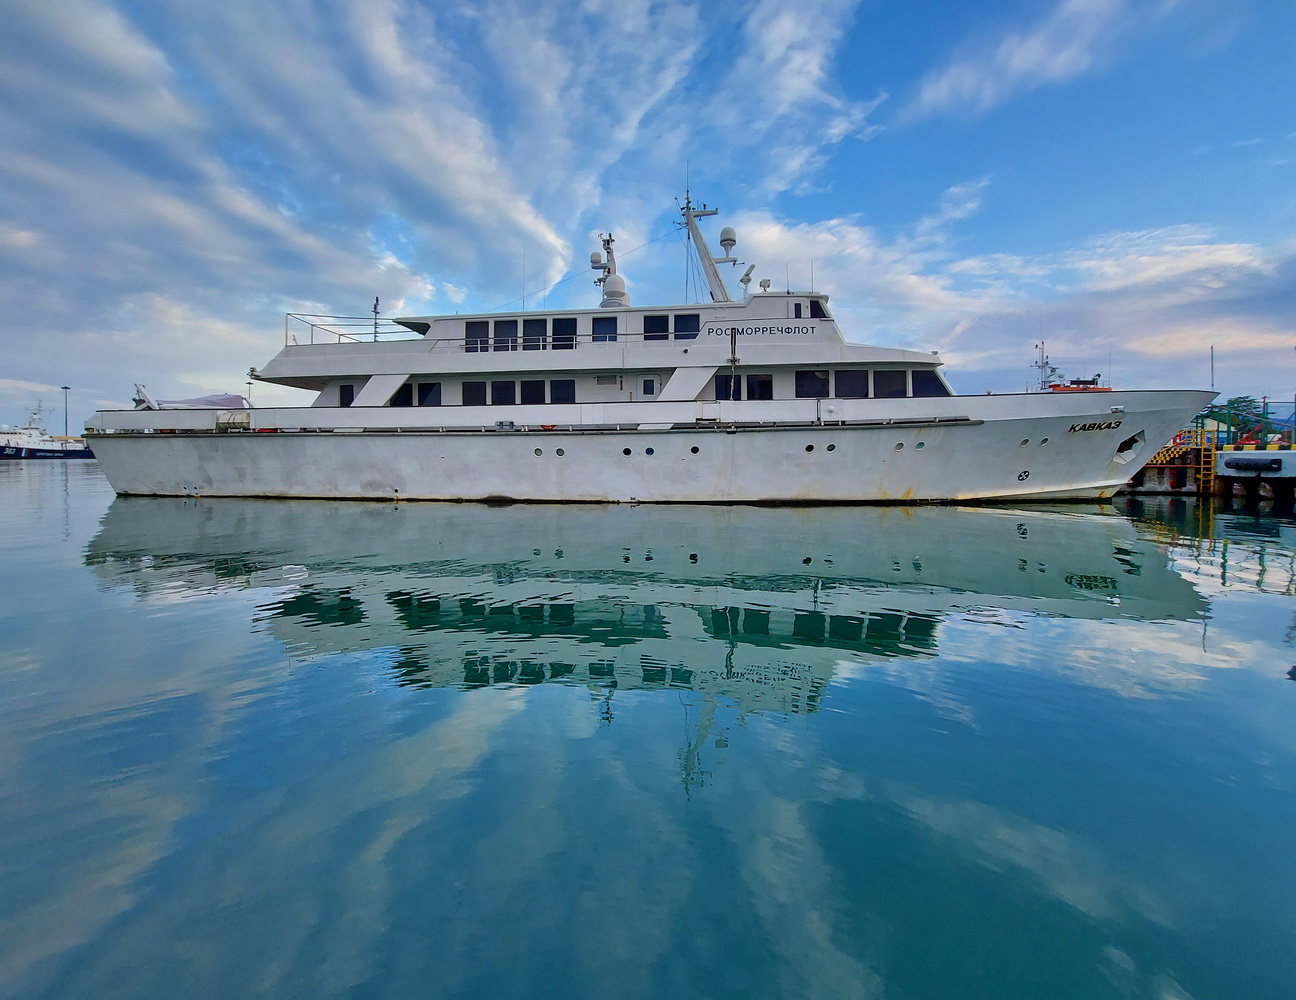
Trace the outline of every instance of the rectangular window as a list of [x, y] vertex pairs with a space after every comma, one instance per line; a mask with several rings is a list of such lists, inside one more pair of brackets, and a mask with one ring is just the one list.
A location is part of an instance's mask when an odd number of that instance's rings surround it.
[[611, 342], [617, 340], [617, 316], [599, 316], [592, 319], [592, 341], [597, 342]]
[[577, 320], [573, 317], [569, 318], [557, 318], [553, 319], [552, 336], [552, 350], [575, 349], [576, 345]]
[[868, 374], [866, 370], [847, 369], [835, 372], [836, 386], [835, 396], [842, 398], [865, 398], [869, 397]]
[[674, 318], [674, 336], [676, 340], [685, 340], [696, 339], [700, 330], [700, 314], [676, 314]]
[[829, 318], [827, 313], [821, 300], [815, 299], [811, 299], [809, 304], [810, 306], [810, 318], [825, 319]]
[[795, 374], [795, 394], [797, 398], [826, 398], [829, 394], [829, 376], [827, 371], [813, 370], [797, 370]]
[[470, 353], [488, 351], [489, 325], [488, 321], [467, 321], [465, 327], [465, 351]]
[[732, 373], [718, 373], [715, 377], [715, 399], [720, 400], [741, 400], [741, 382], [739, 378], [737, 387], [735, 387]]
[[550, 403], [575, 403], [575, 379], [555, 379], [550, 382]]
[[747, 400], [773, 400], [773, 379], [771, 374], [753, 374], [746, 377]]
[[643, 340], [669, 340], [670, 315], [644, 315], [643, 320]]
[[516, 386], [514, 382], [510, 381], [492, 381], [490, 385], [492, 405], [514, 405], [516, 401]]
[[916, 369], [911, 372], [912, 384], [912, 392], [914, 397], [938, 397], [949, 396], [951, 393], [935, 371], [922, 369]]
[[394, 407], [411, 407], [413, 404], [413, 385], [407, 382], [398, 388], [389, 401], [389, 406]]
[[878, 398], [890, 398], [905, 397], [907, 393], [907, 372], [903, 370], [878, 370], [873, 373], [874, 395]]
[[462, 389], [462, 397], [463, 405], [472, 406], [485, 405], [487, 384], [483, 381], [463, 382]]
[[795, 302], [793, 308], [793, 312], [794, 318], [802, 318], [802, 302]]
[[341, 384], [339, 387], [339, 407], [349, 407], [353, 404], [355, 391], [355, 384]]
[[441, 384], [438, 382], [418, 383], [418, 406], [441, 406]]
[[545, 380], [522, 380], [520, 384], [520, 400], [522, 404], [545, 404]]
[[518, 321], [514, 320], [497, 320], [494, 324], [494, 351], [512, 351], [517, 350]]
[[646, 378], [642, 380], [642, 396], [649, 397], [656, 395], [656, 387], [657, 383], [655, 378]]
[[543, 318], [529, 318], [523, 320], [522, 350], [542, 350], [546, 348], [547, 332], [547, 320]]

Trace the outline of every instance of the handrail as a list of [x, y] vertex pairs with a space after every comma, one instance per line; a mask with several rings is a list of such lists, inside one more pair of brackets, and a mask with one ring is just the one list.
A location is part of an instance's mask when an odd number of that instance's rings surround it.
[[[361, 343], [382, 340], [419, 340], [419, 334], [390, 320], [379, 317], [359, 317], [293, 313], [285, 313], [285, 346], [301, 345], [301, 341], [294, 332], [301, 333], [301, 327], [306, 327], [307, 344], [352, 342]], [[293, 321], [301, 325], [294, 328]]]
[[[356, 317], [293, 313], [285, 313], [285, 346], [299, 346], [326, 344], [424, 340], [432, 351], [449, 350], [461, 353], [510, 353], [522, 351], [558, 351], [574, 349], [579, 345], [600, 343], [619, 344], [645, 342], [650, 335], [655, 339], [661, 335], [621, 331], [610, 342], [604, 335], [587, 332], [561, 335], [570, 347], [556, 347], [551, 333], [538, 345], [528, 346], [524, 334], [520, 333], [512, 338], [511, 347], [497, 348], [493, 334], [475, 343], [481, 345], [469, 350], [467, 337], [429, 338], [388, 319], [379, 318], [375, 325], [374, 317]], [[688, 337], [678, 337], [670, 342], [700, 340], [698, 333]]]

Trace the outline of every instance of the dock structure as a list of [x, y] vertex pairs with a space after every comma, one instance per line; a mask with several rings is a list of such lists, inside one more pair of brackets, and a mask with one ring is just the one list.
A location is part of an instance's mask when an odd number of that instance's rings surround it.
[[1244, 442], [1225, 445], [1217, 452], [1215, 474], [1226, 496], [1234, 496], [1239, 490], [1249, 503], [1267, 497], [1288, 508], [1293, 505], [1293, 495], [1296, 490], [1296, 452], [1291, 441], [1283, 442]]
[[1228, 499], [1241, 498], [1250, 503], [1267, 498], [1291, 508], [1296, 480], [1296, 449], [1292, 419], [1273, 419], [1267, 413], [1253, 426], [1254, 415], [1248, 413], [1241, 419], [1226, 408], [1211, 408], [1197, 416], [1192, 427], [1183, 430], [1153, 456], [1149, 463], [1132, 478], [1124, 493], [1217, 496]]

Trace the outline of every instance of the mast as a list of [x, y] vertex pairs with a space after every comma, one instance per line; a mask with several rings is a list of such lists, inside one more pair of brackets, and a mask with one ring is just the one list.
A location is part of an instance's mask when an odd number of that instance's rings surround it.
[[[737, 258], [728, 255], [721, 258], [713, 257], [696, 221], [698, 218], [717, 215], [718, 209], [708, 209], [704, 206], [700, 209], [695, 209], [692, 205], [690, 196], [686, 191], [686, 200], [681, 210], [688, 228], [690, 236], [694, 241], [698, 256], [709, 287], [712, 301], [717, 303], [732, 302], [716, 265], [720, 263], [737, 263]], [[725, 227], [721, 234], [720, 242], [726, 253], [730, 253], [736, 241], [733, 230], [729, 227]]]

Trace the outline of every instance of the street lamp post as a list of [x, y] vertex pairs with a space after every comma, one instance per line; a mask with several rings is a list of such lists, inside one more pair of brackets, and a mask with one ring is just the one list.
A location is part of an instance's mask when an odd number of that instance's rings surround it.
[[64, 437], [68, 438], [68, 392], [70, 387], [65, 385], [60, 387], [62, 388], [64, 395], [64, 425]]

